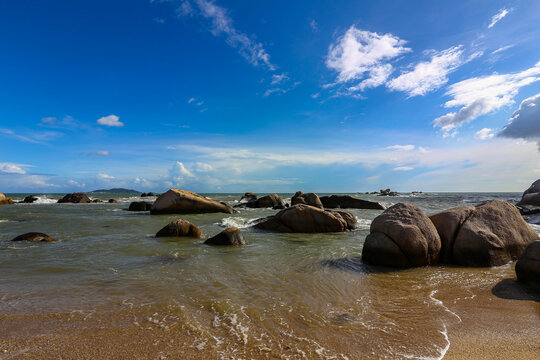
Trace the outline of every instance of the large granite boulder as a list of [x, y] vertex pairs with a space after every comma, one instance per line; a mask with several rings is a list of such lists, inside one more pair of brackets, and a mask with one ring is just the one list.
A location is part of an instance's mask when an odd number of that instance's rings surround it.
[[91, 201], [88, 196], [84, 193], [72, 193], [66, 195], [62, 198], [58, 200], [58, 203], [90, 203]]
[[527, 246], [523, 252], [519, 257], [515, 267], [515, 269], [518, 280], [525, 282], [531, 282], [540, 285], [540, 239], [531, 243]]
[[129, 211], [150, 211], [152, 206], [152, 202], [138, 201], [136, 202], [134, 202], [130, 203], [128, 210]]
[[301, 191], [297, 191], [291, 200], [291, 205], [304, 204], [312, 206], [323, 209], [323, 205], [319, 197], [314, 193], [304, 193]]
[[12, 204], [14, 203], [12, 199], [6, 197], [5, 194], [1, 193], [0, 194], [0, 205]]
[[156, 233], [155, 237], [178, 237], [203, 238], [204, 235], [201, 230], [196, 226], [190, 222], [182, 219], [178, 219], [173, 221], [164, 227]]
[[421, 209], [414, 205], [405, 203], [399, 203], [386, 210], [372, 221], [369, 234], [366, 238], [362, 252], [362, 260], [369, 264], [396, 267], [410, 267], [432, 265], [437, 264], [441, 247], [441, 240], [434, 225]]
[[158, 197], [151, 208], [151, 214], [180, 214], [203, 213], [209, 213], [220, 212], [232, 214], [235, 211], [230, 207], [224, 204], [207, 198], [198, 194], [188, 191], [176, 189], [171, 189]]
[[437, 229], [441, 239], [443, 248], [441, 261], [448, 263], [466, 266], [499, 266], [516, 259], [531, 242], [538, 240], [538, 236], [524, 220], [515, 206], [506, 201], [495, 199], [476, 206], [462, 207], [447, 210], [431, 215], [430, 218]]
[[[520, 209], [522, 214], [526, 215], [540, 211], [540, 196], [540, 179], [534, 182], [523, 194], [521, 201], [517, 203], [518, 208]], [[536, 212], [534, 209], [536, 206]]]
[[333, 195], [329, 196], [323, 196], [319, 198], [325, 208], [346, 208], [367, 209], [384, 210], [384, 206], [379, 203], [360, 199], [356, 197], [348, 195]]
[[235, 207], [261, 208], [284, 209], [285, 205], [279, 195], [274, 193], [275, 194], [270, 194], [257, 199], [248, 201], [237, 205]]
[[313, 233], [342, 232], [354, 229], [356, 222], [356, 218], [350, 214], [342, 211], [327, 211], [311, 206], [303, 204], [298, 204], [285, 209], [272, 216], [262, 219], [254, 226], [259, 229], [288, 233]]
[[210, 238], [205, 241], [205, 244], [211, 245], [230, 246], [236, 246], [245, 245], [246, 243], [244, 239], [240, 230], [234, 227], [232, 227], [224, 230], [215, 236]]
[[18, 236], [11, 240], [14, 241], [23, 241], [42, 242], [49, 242], [56, 241], [50, 237], [46, 234], [37, 232], [30, 232]]

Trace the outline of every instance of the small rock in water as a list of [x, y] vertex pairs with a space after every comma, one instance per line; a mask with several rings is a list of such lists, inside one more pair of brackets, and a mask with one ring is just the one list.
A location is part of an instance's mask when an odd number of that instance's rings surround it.
[[213, 245], [225, 245], [234, 246], [245, 245], [246, 243], [244, 239], [240, 230], [234, 227], [226, 229], [220, 233], [213, 237], [206, 240], [204, 244]]
[[141, 201], [139, 202], [132, 202], [129, 207], [128, 210], [129, 211], [150, 211], [152, 204], [148, 202]]
[[343, 313], [332, 317], [332, 319], [333, 321], [341, 323], [345, 323], [347, 322], [354, 321], [356, 318], [352, 315], [348, 313]]
[[190, 222], [182, 219], [178, 219], [168, 224], [156, 233], [156, 237], [180, 237], [203, 238], [204, 235], [201, 230], [196, 226]]
[[43, 242], [49, 242], [56, 241], [50, 237], [46, 234], [37, 232], [30, 232], [18, 236], [11, 240], [14, 241], [24, 241]]

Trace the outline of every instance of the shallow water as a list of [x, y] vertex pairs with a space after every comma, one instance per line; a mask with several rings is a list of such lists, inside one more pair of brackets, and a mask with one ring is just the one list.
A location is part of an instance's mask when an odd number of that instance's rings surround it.
[[[238, 214], [158, 215], [124, 211], [132, 200], [151, 200], [108, 195], [99, 198], [118, 198], [118, 204], [53, 204], [60, 195], [41, 195], [38, 203], [0, 206], [0, 313], [6, 326], [29, 316], [41, 320], [51, 315], [74, 314], [84, 319], [101, 318], [98, 328], [136, 328], [182, 334], [182, 346], [218, 358], [318, 358], [331, 359], [382, 358], [442, 358], [451, 347], [447, 329], [463, 322], [463, 313], [469, 312], [467, 302], [485, 296], [492, 287], [504, 279], [515, 277], [512, 264], [494, 268], [429, 267], [399, 271], [369, 267], [360, 262], [362, 246], [371, 221], [381, 211], [371, 210], [349, 210], [360, 220], [357, 231], [335, 234], [275, 234], [249, 229], [250, 220], [276, 213], [272, 209], [241, 209]], [[209, 237], [229, 226], [241, 227], [248, 246], [235, 248], [211, 247], [196, 239], [166, 239], [152, 237], [160, 228], [179, 216], [194, 223]], [[398, 202], [412, 202], [429, 213], [452, 207], [473, 204], [497, 197], [512, 201], [518, 200], [520, 194], [428, 194], [393, 197], [359, 196], [365, 199], [381, 201], [387, 205]], [[28, 231], [44, 232], [60, 241], [40, 244], [10, 242], [15, 236]], [[60, 331], [56, 328], [40, 329], [34, 331], [0, 330], [0, 335], [22, 340]], [[234, 205], [240, 194], [208, 194], [210, 198]], [[107, 324], [107, 316], [123, 319], [122, 325]], [[24, 194], [7, 194], [15, 199], [22, 199]], [[531, 301], [533, 312], [538, 308], [538, 302]], [[282, 198], [289, 199], [292, 194], [283, 194]], [[536, 319], [540, 322], [540, 310]]]

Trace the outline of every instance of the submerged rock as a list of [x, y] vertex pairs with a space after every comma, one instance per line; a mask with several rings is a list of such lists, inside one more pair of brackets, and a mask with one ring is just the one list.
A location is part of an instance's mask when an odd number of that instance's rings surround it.
[[399, 203], [386, 210], [372, 221], [369, 234], [366, 238], [362, 252], [362, 260], [368, 264], [395, 267], [410, 267], [432, 265], [437, 264], [441, 247], [441, 240], [434, 225], [421, 209], [411, 204]]
[[531, 242], [538, 240], [538, 236], [524, 220], [515, 206], [506, 201], [495, 199], [476, 206], [460, 207], [440, 212], [430, 216], [441, 238], [443, 248], [441, 260], [447, 263], [468, 266], [499, 266], [516, 259]]
[[0, 193], [0, 205], [13, 204], [14, 204], [13, 200], [9, 198], [8, 198], [4, 195], [6, 194]]
[[198, 194], [188, 191], [176, 189], [170, 189], [170, 190], [158, 197], [151, 208], [151, 214], [169, 214], [174, 213], [179, 214], [202, 213], [209, 213], [220, 212], [232, 214], [235, 211], [230, 207], [219, 202], [207, 198]]
[[90, 203], [91, 201], [88, 196], [84, 193], [69, 193], [71, 194], [67, 194], [62, 198], [58, 200], [58, 203]]
[[94, 199], [90, 201], [92, 202], [90, 203], [100, 203], [103, 201], [99, 199]]
[[291, 205], [304, 204], [312, 206], [323, 209], [323, 205], [319, 197], [314, 193], [304, 193], [301, 191], [297, 191], [291, 200]]
[[540, 240], [538, 240], [533, 242], [528, 245], [520, 256], [516, 264], [515, 269], [518, 280], [525, 282], [531, 282], [540, 285]]
[[34, 195], [30, 195], [26, 196], [22, 201], [19, 202], [24, 203], [32, 203], [38, 200], [38, 198]]
[[275, 194], [270, 194], [265, 196], [236, 205], [235, 207], [261, 208], [284, 209], [285, 205], [279, 195], [274, 193]]
[[109, 198], [108, 203], [117, 203], [118, 201], [114, 199], [110, 199]]
[[324, 210], [303, 204], [294, 205], [279, 212], [275, 215], [262, 219], [254, 226], [259, 229], [288, 233], [314, 233], [337, 232], [341, 232], [354, 229], [356, 222], [356, 218], [351, 214], [341, 211]]
[[23, 241], [42, 242], [49, 242], [56, 241], [50, 237], [46, 234], [37, 232], [28, 232], [30, 233], [25, 233], [18, 236], [11, 240], [14, 241]]
[[152, 206], [152, 203], [143, 201], [140, 201], [136, 202], [132, 202], [129, 206], [128, 211], [150, 211]]
[[156, 233], [155, 237], [179, 237], [202, 238], [204, 236], [201, 230], [196, 226], [190, 222], [182, 219], [178, 219], [173, 221], [164, 227]]
[[240, 230], [234, 227], [232, 227], [224, 230], [215, 236], [210, 238], [205, 241], [205, 244], [212, 245], [219, 245], [226, 246], [224, 245], [232, 246], [236, 246], [245, 245], [246, 243]]
[[333, 195], [329, 196], [323, 196], [319, 198], [325, 208], [346, 208], [367, 209], [384, 210], [384, 206], [379, 203], [360, 199], [356, 197], [348, 195]]

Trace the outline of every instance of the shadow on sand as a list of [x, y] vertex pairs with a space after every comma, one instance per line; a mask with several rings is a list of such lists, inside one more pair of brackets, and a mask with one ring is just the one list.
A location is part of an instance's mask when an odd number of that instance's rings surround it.
[[504, 279], [495, 285], [492, 289], [492, 293], [499, 298], [517, 300], [527, 300], [531, 301], [540, 302], [540, 287], [532, 285], [527, 284], [517, 281], [517, 279]]
[[349, 272], [360, 273], [364, 274], [379, 273], [388, 273], [401, 271], [406, 269], [377, 266], [367, 264], [362, 262], [361, 257], [357, 256], [358, 257], [351, 257], [336, 259], [325, 260], [321, 261], [321, 265], [327, 267], [344, 271]]

